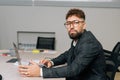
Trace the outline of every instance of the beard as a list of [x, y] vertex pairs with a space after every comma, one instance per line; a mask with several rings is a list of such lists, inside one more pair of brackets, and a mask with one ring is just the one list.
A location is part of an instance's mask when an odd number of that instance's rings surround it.
[[78, 39], [79, 39], [80, 35], [81, 37], [82, 32], [79, 32], [75, 31], [75, 33], [69, 33], [71, 32], [68, 33], [70, 38], [75, 40]]

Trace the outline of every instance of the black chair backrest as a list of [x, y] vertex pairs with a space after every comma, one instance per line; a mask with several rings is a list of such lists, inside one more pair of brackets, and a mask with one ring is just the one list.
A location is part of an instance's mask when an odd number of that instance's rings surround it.
[[118, 42], [115, 46], [112, 51], [118, 53], [120, 53], [120, 42]]
[[117, 43], [114, 47], [112, 51], [104, 49], [102, 50], [104, 50], [105, 58], [111, 57], [110, 56], [114, 53], [119, 53], [120, 55], [120, 42], [117, 42]]
[[55, 50], [55, 37], [38, 37], [36, 47], [38, 49], [46, 49]]
[[110, 55], [114, 52], [103, 49], [105, 57], [105, 59], [110, 59], [108, 58], [112, 56]]
[[106, 61], [106, 73], [108, 80], [114, 80], [116, 72], [117, 72], [118, 68], [120, 65], [120, 60], [118, 59], [120, 55], [118, 54], [120, 53], [112, 53], [112, 55], [107, 58]]
[[2, 80], [2, 75], [0, 73], [0, 80]]

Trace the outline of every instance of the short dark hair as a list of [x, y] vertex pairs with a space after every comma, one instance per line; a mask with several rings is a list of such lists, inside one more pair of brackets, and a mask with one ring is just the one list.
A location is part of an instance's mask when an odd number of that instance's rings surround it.
[[72, 8], [74, 9], [70, 9], [66, 15], [66, 19], [69, 19], [67, 18], [74, 15], [80, 18], [83, 18], [85, 21], [85, 15], [84, 11], [83, 11], [80, 9]]

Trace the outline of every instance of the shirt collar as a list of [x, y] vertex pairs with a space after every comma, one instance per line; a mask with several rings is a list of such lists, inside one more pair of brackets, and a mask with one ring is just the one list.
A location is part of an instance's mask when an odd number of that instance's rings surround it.
[[75, 47], [77, 43], [77, 41], [73, 41], [73, 46]]

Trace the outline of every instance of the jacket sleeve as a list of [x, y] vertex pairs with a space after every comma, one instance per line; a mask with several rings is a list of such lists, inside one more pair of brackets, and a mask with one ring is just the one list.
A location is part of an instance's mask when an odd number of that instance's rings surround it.
[[[77, 45], [78, 46], [75, 50], [76, 56], [75, 58], [70, 65], [60, 67], [54, 68], [43, 68], [43, 77], [49, 78], [52, 77], [56, 77], [54, 78], [60, 77], [58, 78], [63, 77], [71, 77], [77, 75], [85, 69], [91, 62], [91, 61], [95, 59], [98, 54], [99, 49], [100, 49], [98, 45], [96, 45], [96, 42], [90, 41], [86, 41], [88, 42], [83, 42]], [[67, 59], [64, 59], [68, 57], [63, 57], [63, 55], [62, 55], [57, 58], [61, 63], [62, 61], [64, 62], [66, 61], [63, 61]], [[56, 62], [55, 64], [57, 64]]]
[[53, 63], [54, 61], [54, 66], [61, 65], [66, 63], [68, 59], [69, 52], [70, 48], [68, 51], [66, 51], [57, 57], [52, 59]]

